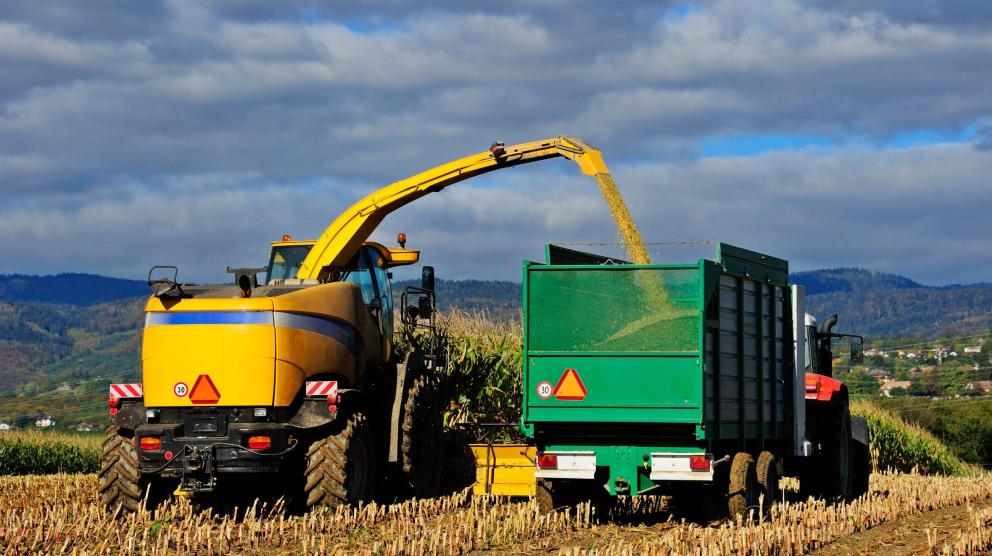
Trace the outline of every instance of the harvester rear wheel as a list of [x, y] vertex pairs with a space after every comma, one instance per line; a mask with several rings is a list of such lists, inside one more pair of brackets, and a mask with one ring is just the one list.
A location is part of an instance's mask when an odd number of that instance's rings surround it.
[[371, 497], [375, 475], [375, 462], [371, 437], [366, 418], [362, 413], [354, 413], [340, 431], [334, 435], [318, 440], [310, 445], [307, 452], [307, 464], [305, 472], [306, 483], [304, 489], [307, 507], [312, 508], [320, 506], [333, 507], [367, 501]]
[[772, 505], [776, 503], [780, 497], [779, 490], [779, 477], [777, 465], [774, 455], [770, 452], [764, 451], [759, 454], [757, 462], [756, 469], [757, 480], [760, 488], [760, 493], [763, 497], [761, 506], [762, 512], [766, 515], [770, 513]]
[[759, 488], [754, 457], [745, 452], [738, 452], [733, 459], [730, 471], [728, 497], [728, 511], [730, 519], [735, 519], [739, 516], [746, 516], [748, 510], [756, 507], [758, 503]]
[[406, 394], [403, 411], [402, 438], [401, 447], [403, 472], [417, 497], [430, 497], [436, 495], [440, 484], [442, 465], [442, 450], [443, 436], [442, 411], [439, 388], [436, 381], [425, 375], [417, 378]]
[[143, 504], [150, 510], [169, 496], [168, 485], [143, 476], [139, 469], [137, 451], [132, 443], [134, 437], [128, 436], [115, 425], [111, 425], [106, 432], [106, 437], [102, 444], [99, 478], [100, 483], [99, 492], [104, 505], [111, 510], [115, 510], [119, 507], [128, 512], [138, 512]]

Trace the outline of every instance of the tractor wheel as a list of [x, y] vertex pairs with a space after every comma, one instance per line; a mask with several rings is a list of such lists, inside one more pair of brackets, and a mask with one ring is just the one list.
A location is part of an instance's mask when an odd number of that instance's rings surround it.
[[754, 458], [750, 454], [743, 452], [738, 452], [733, 459], [730, 471], [728, 497], [728, 510], [729, 518], [733, 520], [739, 516], [746, 517], [748, 510], [756, 507], [758, 503], [759, 489]]
[[871, 470], [871, 459], [868, 447], [861, 443], [856, 441], [851, 441], [851, 483], [849, 496], [852, 500], [860, 497], [868, 492]]
[[765, 515], [769, 514], [772, 506], [778, 501], [780, 496], [779, 489], [779, 477], [777, 465], [774, 455], [771, 452], [763, 451], [759, 455], [756, 467], [756, 473], [761, 495], [763, 496], [762, 505], [762, 511]]
[[435, 496], [439, 488], [443, 461], [442, 410], [438, 385], [428, 376], [420, 376], [414, 382], [411, 388], [407, 391], [403, 409], [402, 438], [401, 447], [403, 471], [416, 496], [421, 498]]
[[128, 512], [137, 512], [144, 506], [150, 510], [166, 499], [170, 493], [167, 484], [143, 476], [139, 470], [137, 452], [132, 443], [132, 437], [126, 435], [115, 425], [111, 425], [106, 432], [106, 437], [102, 444], [99, 478], [100, 483], [99, 492], [104, 505], [111, 510], [115, 510], [119, 507]]
[[306, 457], [305, 484], [304, 491], [307, 509], [320, 506], [333, 507], [365, 501], [371, 498], [375, 473], [375, 463], [372, 440], [365, 415], [355, 412], [340, 431], [334, 435], [318, 440], [309, 446]]
[[811, 414], [815, 417], [816, 440], [821, 446], [821, 452], [813, 456], [805, 465], [800, 476], [800, 490], [804, 497], [811, 496], [825, 499], [829, 501], [842, 501], [850, 499], [852, 482], [851, 477], [851, 440], [850, 436], [851, 420], [848, 406], [845, 402], [835, 407], [823, 408]]

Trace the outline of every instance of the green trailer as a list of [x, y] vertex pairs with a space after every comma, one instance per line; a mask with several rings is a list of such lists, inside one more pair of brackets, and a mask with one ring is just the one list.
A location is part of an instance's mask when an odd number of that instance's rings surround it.
[[850, 421], [846, 387], [829, 374], [831, 340], [843, 335], [832, 332], [834, 316], [819, 330], [806, 311], [802, 288], [789, 285], [787, 261], [726, 244], [717, 244], [715, 257], [686, 264], [637, 265], [550, 245], [544, 263], [524, 262], [523, 275], [524, 359], [521, 429], [537, 450], [535, 465], [538, 503], [546, 510], [616, 495], [688, 494], [695, 500], [709, 499], [732, 514], [743, 513], [765, 499], [765, 509], [778, 497], [778, 477], [783, 473], [799, 475], [805, 492], [821, 496], [851, 498], [867, 489], [867, 439], [863, 423]]

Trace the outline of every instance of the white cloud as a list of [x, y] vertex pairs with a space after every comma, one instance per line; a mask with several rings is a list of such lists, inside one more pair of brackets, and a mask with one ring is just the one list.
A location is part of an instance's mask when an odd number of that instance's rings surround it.
[[[668, 10], [680, 2], [612, 4], [592, 2], [433, 3], [429, 10], [402, 1], [370, 8], [363, 2], [196, 2], [172, 0], [134, 7], [109, 1], [86, 6], [37, 2], [0, 8], [0, 272], [92, 271], [135, 276], [153, 262], [180, 261], [197, 278], [216, 276], [217, 264], [256, 264], [267, 241], [284, 233], [315, 234], [346, 204], [378, 186], [488, 146], [491, 140], [528, 140], [560, 133], [575, 134], [602, 148], [649, 239], [717, 238], [773, 251], [803, 267], [858, 264], [937, 282], [991, 279], [992, 267], [972, 256], [989, 235], [979, 210], [990, 200], [983, 179], [992, 169], [984, 120], [992, 113], [992, 27], [975, 24], [990, 14], [976, 1], [971, 20], [960, 0], [913, 11], [900, 2], [851, 3], [745, 0], [699, 2], [680, 16]], [[428, 247], [447, 275], [517, 277], [518, 258], [538, 255], [546, 240], [610, 241], [616, 237], [596, 189], [571, 173], [527, 169], [464, 185], [406, 208], [383, 223], [386, 239], [401, 228]], [[809, 135], [867, 146], [925, 128], [954, 134], [977, 128], [972, 145], [936, 145], [899, 150], [852, 147], [775, 152], [748, 158], [696, 158], [699, 140], [731, 134]]]

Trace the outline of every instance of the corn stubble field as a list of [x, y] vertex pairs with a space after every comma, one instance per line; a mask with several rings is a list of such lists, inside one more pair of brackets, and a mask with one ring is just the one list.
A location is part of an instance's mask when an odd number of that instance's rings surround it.
[[116, 517], [99, 505], [95, 475], [47, 475], [1, 477], [0, 542], [4, 554], [47, 553], [96, 554], [145, 554], [188, 553], [207, 554], [300, 552], [310, 554], [358, 553], [381, 554], [419, 554], [493, 551], [619, 554], [802, 554], [844, 536], [927, 511], [954, 506], [969, 514], [968, 525], [955, 536], [927, 546], [932, 554], [978, 554], [992, 546], [992, 508], [979, 507], [992, 496], [992, 482], [986, 477], [934, 477], [900, 474], [875, 475], [869, 495], [850, 504], [828, 505], [821, 501], [791, 502], [776, 505], [769, 517], [752, 522], [726, 522], [704, 525], [687, 522], [665, 511], [663, 498], [647, 498], [619, 511], [613, 522], [597, 524], [584, 506], [575, 517], [563, 514], [541, 516], [532, 501], [515, 501], [458, 494], [436, 499], [318, 511], [297, 518], [263, 505], [250, 508], [241, 520], [194, 509], [186, 500], [171, 501], [154, 512]]
[[[92, 471], [97, 465], [100, 438], [17, 432], [0, 436], [0, 503], [0, 555], [43, 554], [124, 554], [335, 553], [414, 554], [482, 552], [634, 554], [801, 554], [925, 516], [944, 509], [957, 516], [953, 527], [930, 530], [913, 552], [940, 554], [978, 554], [992, 548], [992, 476], [956, 459], [935, 437], [868, 402], [857, 400], [851, 410], [868, 418], [875, 467], [894, 471], [874, 474], [869, 495], [847, 505], [797, 500], [795, 480], [783, 479], [788, 501], [776, 506], [771, 515], [754, 521], [694, 523], [668, 508], [665, 497], [645, 497], [617, 507], [610, 520], [599, 520], [586, 505], [574, 515], [540, 515], [533, 501], [470, 496], [467, 491], [435, 499], [317, 511], [297, 517], [263, 502], [239, 511], [237, 518], [197, 507], [180, 497], [151, 512], [120, 516], [106, 510], [97, 497], [97, 480]], [[447, 317], [448, 387], [452, 402], [444, 422], [514, 420], [519, 413], [520, 336], [517, 324], [456, 313]], [[875, 553], [882, 549], [870, 539], [854, 552]], [[27, 475], [61, 470], [73, 473]]]

